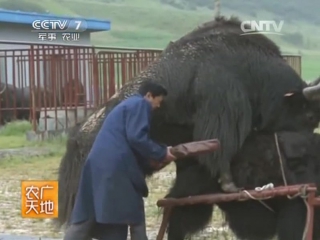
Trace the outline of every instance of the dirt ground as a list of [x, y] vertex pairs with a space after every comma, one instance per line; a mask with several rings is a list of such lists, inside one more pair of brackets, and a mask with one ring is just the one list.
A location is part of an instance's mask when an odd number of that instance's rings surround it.
[[[0, 233], [7, 234], [28, 235], [46, 237], [62, 237], [62, 232], [57, 232], [57, 230], [52, 228], [50, 219], [39, 220], [37, 219], [26, 219], [21, 217], [20, 212], [21, 197], [20, 193], [21, 189], [20, 185], [22, 180], [33, 180], [50, 179], [52, 180], [57, 178], [57, 170], [61, 156], [52, 155], [39, 157], [22, 157], [24, 156], [0, 158], [0, 204], [1, 208], [0, 225]], [[161, 217], [161, 213], [156, 206], [156, 201], [165, 195], [175, 176], [175, 168], [173, 164], [158, 173], [148, 180], [148, 184], [150, 189], [150, 196], [145, 200], [148, 234], [151, 240], [156, 238], [157, 231], [160, 225]], [[212, 222], [204, 232], [194, 239], [233, 239], [229, 231], [222, 227], [222, 216], [220, 212], [216, 210]]]
[[[27, 142], [24, 134], [29, 127], [28, 123], [16, 123], [9, 126], [4, 129], [0, 129], [0, 207], [0, 234], [11, 235], [9, 234], [57, 238], [61, 238], [63, 233], [53, 228], [50, 219], [32, 219], [22, 218], [20, 213], [21, 203], [21, 180], [53, 180], [57, 179], [57, 170], [62, 156], [65, 150], [65, 139], [58, 139], [48, 142]], [[149, 196], [145, 201], [147, 229], [150, 240], [156, 239], [156, 235], [161, 222], [161, 213], [156, 205], [157, 200], [164, 197], [175, 177], [175, 166], [172, 164], [148, 179], [148, 183], [150, 192]], [[228, 229], [223, 226], [223, 218], [219, 210], [215, 209], [212, 221], [205, 230], [191, 239], [214, 240], [227, 240], [235, 239]]]

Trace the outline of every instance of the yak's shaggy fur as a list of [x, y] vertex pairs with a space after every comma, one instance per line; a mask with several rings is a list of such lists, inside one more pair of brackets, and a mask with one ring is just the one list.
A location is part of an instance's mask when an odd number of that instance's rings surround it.
[[[224, 212], [229, 226], [239, 239], [252, 240], [266, 240], [278, 235], [279, 240], [301, 240], [306, 221], [306, 206], [300, 197], [290, 201], [285, 197], [263, 201], [275, 212], [273, 212], [259, 202], [254, 200], [243, 202], [218, 203], [219, 208]], [[281, 172], [279, 157], [273, 134], [264, 135], [253, 134], [246, 139], [242, 149], [234, 158], [231, 164], [232, 173], [235, 183], [239, 186], [249, 190], [271, 183], [277, 186], [285, 185]], [[278, 136], [286, 180], [289, 185], [295, 184], [316, 183], [320, 186], [320, 135], [311, 133], [280, 132]], [[167, 197], [181, 197], [220, 192], [219, 187], [207, 169], [202, 166], [193, 158], [187, 161], [178, 161], [179, 168], [175, 182]], [[200, 230], [210, 221], [213, 205], [194, 205], [183, 207], [177, 207], [173, 211], [169, 227], [169, 240], [183, 240], [186, 235], [195, 233]], [[320, 240], [320, 210], [316, 210], [314, 226], [314, 240]]]
[[[281, 56], [278, 47], [262, 34], [241, 36], [240, 22], [237, 18], [226, 19], [222, 17], [204, 24], [175, 42], [171, 42], [162, 53], [159, 59], [152, 64], [144, 71], [125, 85], [114, 97], [82, 123], [75, 127], [74, 131], [70, 134], [66, 153], [61, 162], [59, 170], [59, 217], [57, 222], [62, 225], [69, 219], [77, 190], [81, 169], [105, 117], [120, 101], [136, 93], [142, 81], [151, 79], [164, 85], [168, 91], [168, 95], [162, 107], [154, 113], [151, 125], [151, 138], [171, 146], [185, 142], [213, 138], [217, 138], [221, 141], [222, 149], [213, 154], [209, 154], [198, 158], [200, 165], [190, 162], [190, 166], [178, 167], [178, 172], [186, 168], [190, 176], [199, 174], [193, 171], [204, 170], [210, 173], [210, 188], [215, 189], [217, 178], [224, 174], [228, 175], [230, 161], [241, 148], [246, 138], [252, 131], [271, 132], [282, 130], [294, 131], [303, 130], [312, 132], [320, 118], [317, 104], [309, 101], [303, 96], [302, 91], [307, 85]], [[191, 190], [194, 194], [203, 192], [202, 183], [194, 182]], [[190, 210], [210, 216], [210, 209], [201, 207]], [[191, 230], [199, 227], [188, 224]], [[284, 97], [287, 92], [291, 92], [290, 96]], [[185, 189], [181, 188], [182, 196]], [[152, 174], [152, 170], [147, 173]]]

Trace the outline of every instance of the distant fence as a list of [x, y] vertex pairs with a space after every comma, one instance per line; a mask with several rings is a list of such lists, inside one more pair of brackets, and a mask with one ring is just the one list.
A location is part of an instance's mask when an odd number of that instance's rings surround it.
[[[0, 42], [0, 123], [17, 119], [27, 119], [31, 121], [35, 131], [55, 130], [68, 128], [87, 116], [98, 106], [105, 102], [128, 80], [134, 77], [160, 55], [161, 50], [145, 49], [113, 48], [91, 47], [85, 46], [43, 45], [15, 44]], [[301, 56], [284, 55], [285, 59], [301, 75]]]
[[301, 76], [302, 74], [302, 60], [300, 55], [293, 55], [287, 54], [283, 54], [283, 57], [294, 70]]

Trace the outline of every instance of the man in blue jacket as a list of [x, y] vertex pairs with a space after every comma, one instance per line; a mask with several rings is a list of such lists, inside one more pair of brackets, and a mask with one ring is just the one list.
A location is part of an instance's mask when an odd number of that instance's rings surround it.
[[[71, 218], [71, 225], [67, 230], [64, 240], [83, 240], [90, 239], [92, 234], [100, 240], [127, 240], [128, 226], [143, 226], [145, 222], [144, 206], [143, 197], [148, 197], [148, 188], [145, 180], [145, 176], [138, 162], [151, 160], [160, 161], [172, 161], [176, 158], [170, 154], [169, 147], [157, 144], [149, 138], [150, 120], [152, 110], [159, 107], [163, 99], [167, 94], [167, 90], [157, 83], [149, 81], [145, 81], [141, 86], [138, 94], [125, 100], [115, 107], [107, 116], [94, 142], [85, 164], [83, 168], [75, 204]], [[136, 156], [140, 156], [138, 160]]]

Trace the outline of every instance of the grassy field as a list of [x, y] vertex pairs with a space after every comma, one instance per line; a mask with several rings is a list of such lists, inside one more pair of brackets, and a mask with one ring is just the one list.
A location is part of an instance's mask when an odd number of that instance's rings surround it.
[[[163, 48], [171, 40], [175, 39], [204, 22], [212, 19], [213, 11], [206, 8], [199, 8], [196, 10], [183, 10], [162, 4], [157, 0], [126, 0], [115, 2], [110, 2], [94, 0], [87, 1], [81, 0], [62, 0], [60, 1], [46, 0], [37, 3], [54, 14], [79, 16], [105, 19], [109, 19], [112, 24], [112, 28], [110, 32], [97, 33], [93, 35], [93, 39], [94, 43], [101, 45]], [[317, 25], [308, 23], [301, 21], [291, 21], [284, 24], [283, 31], [288, 33], [299, 30], [302, 33], [311, 41], [320, 40], [317, 34], [320, 30]], [[222, 14], [226, 16], [234, 15], [238, 16], [242, 19], [272, 19], [280, 17], [272, 13], [263, 11], [262, 9], [258, 12], [256, 17], [241, 12], [237, 9], [232, 9], [224, 8], [222, 3]], [[278, 43], [282, 46], [284, 50], [299, 50], [297, 47], [278, 38]], [[27, 0], [33, 2], [37, 2], [34, 0]]]
[[311, 80], [319, 77], [320, 75], [320, 55], [316, 54], [314, 55], [311, 54], [307, 55], [303, 55], [302, 58], [302, 75], [303, 79], [307, 80]]

